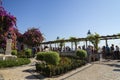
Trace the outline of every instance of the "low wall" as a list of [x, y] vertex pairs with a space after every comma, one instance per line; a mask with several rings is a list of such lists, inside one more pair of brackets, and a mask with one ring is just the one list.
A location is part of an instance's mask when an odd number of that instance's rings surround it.
[[17, 56], [10, 55], [6, 55], [0, 54], [0, 60], [12, 60], [17, 58]]

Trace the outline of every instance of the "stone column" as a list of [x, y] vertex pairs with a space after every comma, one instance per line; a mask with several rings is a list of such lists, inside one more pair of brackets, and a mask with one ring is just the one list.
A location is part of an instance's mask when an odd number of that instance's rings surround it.
[[5, 54], [6, 55], [11, 55], [11, 49], [12, 43], [12, 39], [7, 39], [6, 49]]

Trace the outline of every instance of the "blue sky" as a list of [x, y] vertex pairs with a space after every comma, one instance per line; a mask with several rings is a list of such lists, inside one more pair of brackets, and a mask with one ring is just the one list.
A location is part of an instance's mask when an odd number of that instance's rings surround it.
[[[17, 17], [17, 25], [20, 32], [23, 33], [29, 28], [34, 27], [39, 28], [41, 32], [45, 35], [46, 39], [46, 41], [55, 40], [57, 37], [58, 35], [60, 38], [64, 38], [66, 39], [70, 37], [70, 36], [79, 37], [85, 37], [87, 36], [87, 32], [90, 28], [91, 33], [95, 33], [96, 32], [101, 35], [108, 35], [120, 33], [120, 0], [3, 0], [3, 5], [5, 9], [13, 15]], [[120, 44], [119, 42], [116, 43], [118, 43]]]

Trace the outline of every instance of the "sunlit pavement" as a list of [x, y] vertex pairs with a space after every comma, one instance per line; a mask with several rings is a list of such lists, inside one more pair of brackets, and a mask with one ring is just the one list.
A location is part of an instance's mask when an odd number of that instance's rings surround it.
[[[75, 73], [68, 75], [61, 76], [55, 79], [58, 80], [120, 80], [120, 61], [118, 60], [103, 60], [100, 62], [101, 61], [93, 62], [90, 64], [92, 65], [88, 65], [87, 69], [86, 67], [81, 70], [81, 68], [77, 69]], [[68, 72], [67, 74], [69, 74]]]

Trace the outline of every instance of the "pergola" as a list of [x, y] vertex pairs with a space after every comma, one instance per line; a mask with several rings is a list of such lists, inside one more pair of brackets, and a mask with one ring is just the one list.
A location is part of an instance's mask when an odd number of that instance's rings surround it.
[[[109, 44], [108, 43], [108, 40], [115, 39], [120, 39], [120, 34], [115, 35], [117, 34], [115, 34], [113, 35], [101, 36], [97, 38], [100, 38], [100, 40], [105, 40], [105, 45]], [[66, 40], [57, 40], [45, 42], [40, 43], [40, 45], [50, 45], [50, 47], [52, 43], [53, 44], [64, 42], [73, 42], [69, 39], [64, 39]], [[86, 48], [87, 46], [87, 42], [89, 41], [88, 38], [77, 38], [73, 40], [78, 42], [81, 41], [85, 41], [86, 43]]]

